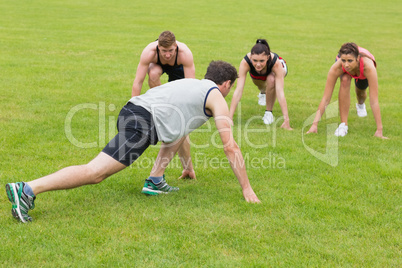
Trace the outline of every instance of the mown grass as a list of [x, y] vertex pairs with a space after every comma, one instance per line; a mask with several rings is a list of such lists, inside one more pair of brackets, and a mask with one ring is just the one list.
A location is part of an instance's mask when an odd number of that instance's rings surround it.
[[[1, 266], [53, 266], [229, 267], [401, 267], [401, 99], [400, 94], [401, 74], [401, 3], [397, 1], [334, 2], [316, 1], [269, 1], [254, 3], [243, 1], [154, 1], [150, 3], [135, 1], [41, 1], [0, 2], [0, 180], [2, 184], [13, 181], [28, 181], [70, 165], [86, 163], [94, 157], [114, 133], [114, 122], [119, 110], [129, 98], [139, 56], [144, 47], [166, 29], [173, 31], [179, 41], [185, 42], [193, 51], [197, 78], [202, 78], [209, 61], [221, 59], [237, 66], [258, 38], [268, 38], [272, 50], [286, 59], [290, 70], [284, 84], [293, 132], [267, 127], [258, 119], [249, 121], [253, 116], [262, 116], [263, 108], [256, 105], [258, 92], [248, 78], [240, 112], [235, 117], [234, 134], [245, 156], [250, 181], [263, 204], [253, 205], [244, 202], [237, 182], [219, 146], [213, 123], [190, 136], [194, 145], [192, 153], [198, 181], [175, 181], [182, 171], [176, 158], [166, 172], [169, 184], [181, 187], [179, 193], [153, 199], [139, 193], [158, 151], [158, 146], [152, 147], [131, 167], [99, 184], [66, 191], [49, 192], [38, 196], [32, 224], [17, 224], [10, 214], [10, 206], [4, 191], [0, 196], [0, 254]], [[309, 153], [307, 147], [324, 154], [327, 147], [327, 126], [338, 123], [339, 117], [323, 119], [317, 135], [305, 135], [304, 123], [316, 110], [322, 95], [327, 73], [341, 44], [351, 40], [368, 49], [377, 57], [380, 91], [380, 103], [386, 140], [374, 139], [375, 123], [368, 104], [368, 118], [358, 118], [355, 112], [353, 90], [349, 124], [349, 134], [337, 142], [336, 165], [331, 166]], [[96, 143], [92, 148], [79, 148], [68, 140], [65, 128], [65, 119], [72, 108], [82, 104], [95, 105], [96, 109], [82, 109], [74, 115], [71, 126], [73, 136], [84, 144]], [[273, 114], [280, 117], [280, 108], [276, 103]], [[337, 100], [337, 87], [332, 101]]]

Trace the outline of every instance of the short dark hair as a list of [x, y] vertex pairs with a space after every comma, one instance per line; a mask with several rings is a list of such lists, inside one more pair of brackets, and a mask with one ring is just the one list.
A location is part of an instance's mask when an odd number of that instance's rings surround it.
[[359, 55], [359, 51], [358, 46], [354, 43], [344, 43], [341, 47], [339, 51], [339, 55], [348, 54], [352, 54], [356, 59]]
[[264, 39], [257, 39], [256, 43], [251, 50], [251, 54], [254, 54], [259, 55], [263, 53], [264, 53], [269, 56], [270, 56], [270, 48], [268, 42]]
[[236, 68], [232, 65], [226, 62], [222, 61], [211, 61], [207, 69], [207, 71], [204, 78], [212, 81], [219, 85], [223, 84], [225, 81], [230, 80], [232, 86], [238, 76]]

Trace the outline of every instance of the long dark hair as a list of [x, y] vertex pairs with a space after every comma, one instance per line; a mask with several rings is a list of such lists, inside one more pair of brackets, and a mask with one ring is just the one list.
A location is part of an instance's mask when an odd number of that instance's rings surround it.
[[268, 56], [267, 65], [268, 66], [271, 64], [270, 49], [268, 42], [264, 39], [257, 39], [256, 43], [251, 50], [251, 55], [256, 54], [254, 55], [259, 55], [264, 53]]

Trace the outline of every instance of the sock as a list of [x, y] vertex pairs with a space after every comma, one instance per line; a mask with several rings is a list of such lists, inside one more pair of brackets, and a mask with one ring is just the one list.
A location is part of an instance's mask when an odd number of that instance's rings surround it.
[[26, 183], [24, 183], [23, 191], [25, 194], [30, 196], [33, 197], [35, 196], [31, 187]]
[[151, 176], [147, 179], [150, 179], [154, 184], [158, 184], [162, 181], [163, 177], [164, 176], [157, 177], [153, 177]]

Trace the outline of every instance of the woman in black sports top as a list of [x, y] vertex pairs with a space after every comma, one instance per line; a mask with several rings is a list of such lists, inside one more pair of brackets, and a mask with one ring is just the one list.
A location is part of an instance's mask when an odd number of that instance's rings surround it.
[[256, 43], [251, 50], [243, 59], [240, 64], [239, 71], [239, 76], [234, 94], [232, 100], [230, 108], [230, 116], [232, 120], [238, 104], [241, 99], [247, 75], [248, 72], [253, 82], [260, 91], [258, 103], [259, 105], [266, 106], [266, 110], [262, 119], [266, 125], [274, 123], [274, 117], [272, 113], [272, 109], [277, 97], [281, 108], [284, 119], [284, 121], [281, 127], [288, 130], [292, 130], [289, 120], [287, 105], [284, 92], [284, 79], [287, 74], [287, 66], [285, 60], [277, 55], [277, 54], [270, 51], [270, 47], [265, 39], [258, 39]]

